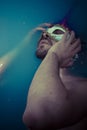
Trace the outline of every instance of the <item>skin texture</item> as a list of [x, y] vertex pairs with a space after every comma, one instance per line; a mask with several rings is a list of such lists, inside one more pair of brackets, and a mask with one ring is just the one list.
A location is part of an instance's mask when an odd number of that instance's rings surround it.
[[[74, 64], [73, 58], [81, 49], [81, 45], [80, 38], [76, 39], [75, 34], [72, 30], [69, 38], [67, 40], [68, 32], [65, 33], [63, 37], [60, 41], [55, 43], [55, 41], [51, 46], [46, 40], [42, 41], [45, 48], [43, 49], [47, 50], [47, 54], [46, 55], [35, 74], [31, 84], [30, 87], [27, 99], [27, 103], [24, 114], [23, 115], [23, 121], [27, 127], [31, 129], [32, 130], [79, 130], [85, 130], [87, 129], [86, 125], [87, 121], [86, 119], [87, 113], [87, 79], [84, 78], [74, 77], [67, 73], [67, 67], [68, 67]], [[38, 46], [38, 49], [42, 44], [41, 42]], [[49, 45], [49, 50], [48, 48]]]

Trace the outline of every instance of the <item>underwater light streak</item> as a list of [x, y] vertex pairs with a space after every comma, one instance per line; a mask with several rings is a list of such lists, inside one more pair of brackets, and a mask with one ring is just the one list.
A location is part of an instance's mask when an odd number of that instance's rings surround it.
[[33, 35], [37, 30], [36, 28], [34, 29], [32, 29], [25, 37], [19, 44], [18, 46], [6, 54], [4, 56], [0, 57], [0, 75], [4, 72], [9, 65], [14, 59], [24, 48], [25, 47], [27, 47], [25, 46], [29, 44], [31, 39]]

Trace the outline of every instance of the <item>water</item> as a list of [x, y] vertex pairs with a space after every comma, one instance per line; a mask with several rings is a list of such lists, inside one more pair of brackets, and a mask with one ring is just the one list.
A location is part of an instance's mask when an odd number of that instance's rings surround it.
[[[66, 14], [69, 9], [71, 8], [73, 1], [74, 0], [60, 0], [62, 1], [54, 0], [48, 0], [44, 1], [40, 0], [31, 0], [33, 1], [25, 0], [18, 0], [12, 1], [10, 0], [6, 1], [2, 0], [4, 1], [0, 1], [0, 58], [2, 57], [12, 50], [17, 47], [31, 29], [35, 27], [39, 24], [45, 22], [57, 22], [61, 20]], [[19, 52], [8, 65], [6, 69], [0, 76], [0, 130], [26, 130], [26, 128], [23, 123], [22, 121], [22, 117], [26, 103], [26, 100], [29, 87], [30, 84], [34, 74], [38, 67], [41, 61], [35, 57], [35, 51], [37, 42], [40, 35], [39, 31], [36, 35], [34, 35], [31, 41], [27, 46]], [[86, 16], [85, 11], [87, 11], [86, 4], [83, 3], [85, 2], [79, 2], [73, 11], [71, 16], [68, 22], [68, 25], [77, 32], [78, 36], [79, 36], [86, 41], [87, 41], [87, 35], [86, 26], [87, 20]], [[86, 75], [87, 73], [86, 67], [87, 63], [85, 60], [85, 64], [84, 67], [80, 65], [81, 69], [78, 69], [78, 71], [82, 69], [82, 73], [80, 72], [81, 74]], [[76, 66], [77, 68], [77, 62], [76, 64], [75, 68]]]

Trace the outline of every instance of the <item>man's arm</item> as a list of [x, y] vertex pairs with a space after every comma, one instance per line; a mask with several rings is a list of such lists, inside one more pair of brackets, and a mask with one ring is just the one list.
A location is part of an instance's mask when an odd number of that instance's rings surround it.
[[[23, 117], [24, 123], [29, 127], [33, 129], [45, 130], [49, 128], [52, 129], [56, 128], [60, 128], [71, 123], [75, 122], [75, 120], [71, 120], [72, 115], [71, 104], [69, 94], [62, 81], [59, 75], [59, 72], [61, 67], [67, 67], [73, 64], [73, 61], [70, 59], [81, 49], [80, 42], [77, 38], [76, 42], [74, 39], [75, 37], [73, 31], [69, 40], [66, 39], [67, 35], [67, 32], [64, 36], [60, 43], [56, 43], [49, 51], [47, 55], [39, 67], [32, 81], [29, 92], [28, 97], [26, 109]], [[73, 44], [70, 43], [74, 42], [73, 43]]]

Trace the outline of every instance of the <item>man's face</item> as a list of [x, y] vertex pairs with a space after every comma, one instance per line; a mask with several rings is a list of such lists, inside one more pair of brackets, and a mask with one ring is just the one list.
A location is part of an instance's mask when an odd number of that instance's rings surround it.
[[[58, 43], [59, 39], [60, 41], [63, 35], [64, 35], [65, 31], [62, 27], [57, 27], [53, 26], [53, 27], [48, 29], [48, 31], [47, 29], [48, 33], [44, 32], [41, 37], [38, 43], [38, 46], [36, 52], [36, 56], [39, 58], [43, 59], [46, 55], [48, 51], [56, 42], [57, 41]], [[50, 37], [49, 35], [50, 32]]]
[[38, 43], [38, 46], [36, 52], [37, 57], [41, 58], [42, 59], [45, 57], [48, 51], [52, 46], [55, 42], [55, 41], [51, 39], [52, 38], [48, 36], [47, 33], [44, 32], [41, 37]]

